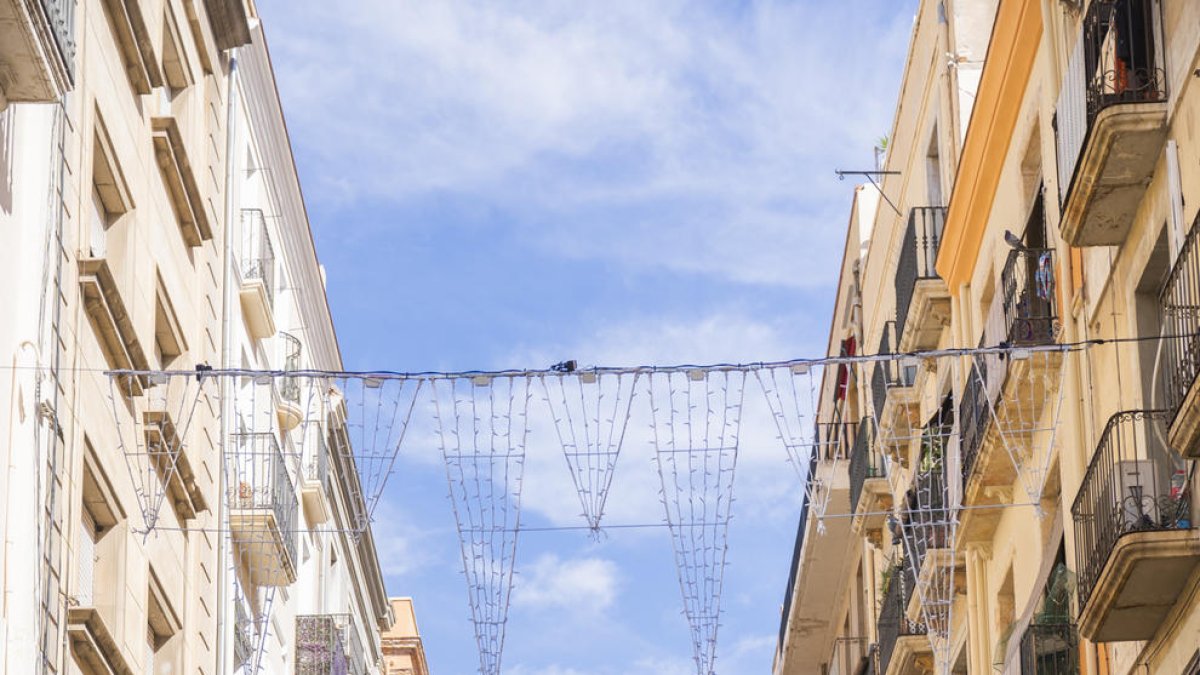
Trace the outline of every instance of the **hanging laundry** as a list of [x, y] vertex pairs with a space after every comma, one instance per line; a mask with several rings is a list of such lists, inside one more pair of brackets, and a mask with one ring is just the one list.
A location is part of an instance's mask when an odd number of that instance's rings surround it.
[[1054, 277], [1053, 258], [1051, 251], [1044, 251], [1039, 256], [1035, 274], [1036, 292], [1039, 299], [1046, 300], [1050, 300], [1054, 292], [1055, 281]]

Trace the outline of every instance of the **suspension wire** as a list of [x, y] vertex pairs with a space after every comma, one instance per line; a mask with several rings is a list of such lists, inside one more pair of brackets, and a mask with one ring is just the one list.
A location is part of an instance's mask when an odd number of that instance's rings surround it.
[[[767, 369], [789, 367], [797, 368], [870, 363], [881, 361], [903, 361], [947, 357], [962, 357], [978, 355], [1011, 355], [1011, 358], [1045, 352], [1079, 352], [1098, 346], [1175, 339], [1200, 339], [1199, 332], [1172, 335], [1111, 338], [1096, 338], [1048, 345], [1016, 346], [1004, 343], [993, 346], [965, 348], [948, 348], [884, 354], [869, 354], [736, 363], [612, 366], [595, 366], [577, 369], [573, 373], [618, 374], [684, 373], [692, 371], [717, 372], [754, 372]], [[238, 368], [224, 369], [202, 367], [196, 370], [78, 369], [75, 372], [97, 372], [112, 376], [185, 375], [200, 377], [227, 376], [280, 376], [444, 380], [457, 380], [473, 378], [499, 378], [536, 377], [562, 373], [554, 368], [451, 371], [348, 371], [309, 369], [287, 370], [262, 370]], [[0, 365], [0, 369], [31, 368], [28, 366]]]

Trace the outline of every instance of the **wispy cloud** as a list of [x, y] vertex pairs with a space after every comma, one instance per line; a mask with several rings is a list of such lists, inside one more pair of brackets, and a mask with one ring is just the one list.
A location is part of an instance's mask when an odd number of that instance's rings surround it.
[[617, 567], [613, 561], [595, 557], [574, 559], [563, 559], [553, 554], [543, 554], [531, 564], [523, 566], [521, 575], [516, 580], [513, 593], [513, 604], [518, 607], [569, 610], [578, 615], [591, 615], [602, 611], [611, 606], [616, 596], [619, 579]]
[[[487, 221], [499, 213], [533, 244], [558, 255], [717, 276], [742, 283], [808, 286], [828, 282], [825, 252], [840, 235], [845, 188], [831, 177], [838, 161], [868, 161], [872, 141], [885, 131], [895, 85], [892, 70], [879, 68], [879, 32], [893, 51], [904, 44], [911, 12], [877, 0], [839, 2], [704, 4], [679, 0], [576, 3], [536, 0], [499, 4], [460, 0], [433, 3], [362, 0], [353, 12], [321, 0], [296, 0], [270, 24], [291, 122], [321, 171], [306, 174], [311, 194], [348, 201], [367, 199], [408, 205], [432, 198], [476, 206]], [[424, 228], [425, 222], [383, 223], [389, 228]], [[849, 83], [862, 95], [846, 95]]]

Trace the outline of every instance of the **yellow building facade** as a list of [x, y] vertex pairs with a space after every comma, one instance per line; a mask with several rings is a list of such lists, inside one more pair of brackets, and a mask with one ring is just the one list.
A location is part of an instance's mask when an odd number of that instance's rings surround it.
[[405, 597], [389, 599], [395, 621], [391, 628], [383, 634], [384, 675], [430, 675], [421, 638], [417, 623], [412, 599]]
[[[825, 506], [805, 512], [784, 606], [774, 672], [1193, 673], [1200, 669], [1200, 532], [1195, 527], [1200, 421], [1197, 390], [1200, 277], [1200, 228], [1200, 137], [1196, 136], [1200, 42], [1200, 3], [1165, 0], [1001, 0], [997, 3], [925, 0], [920, 3], [880, 184], [857, 190], [829, 342], [831, 354], [895, 355], [848, 365], [846, 379], [828, 374], [821, 394], [818, 431], [812, 477], [831, 494]], [[877, 204], [864, 210], [864, 194], [877, 192]]]

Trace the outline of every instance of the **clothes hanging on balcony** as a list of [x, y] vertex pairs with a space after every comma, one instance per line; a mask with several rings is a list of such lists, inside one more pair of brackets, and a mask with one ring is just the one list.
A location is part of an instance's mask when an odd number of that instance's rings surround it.
[[1053, 295], [1055, 284], [1053, 261], [1053, 257], [1051, 251], [1044, 251], [1039, 255], [1035, 274], [1036, 292], [1039, 299], [1049, 301]]
[[[837, 374], [837, 387], [835, 391], [835, 401], [840, 401], [845, 399], [848, 390], [850, 371], [846, 364], [839, 364]], [[841, 342], [840, 356], [844, 357], [856, 355], [856, 340], [853, 335]]]

